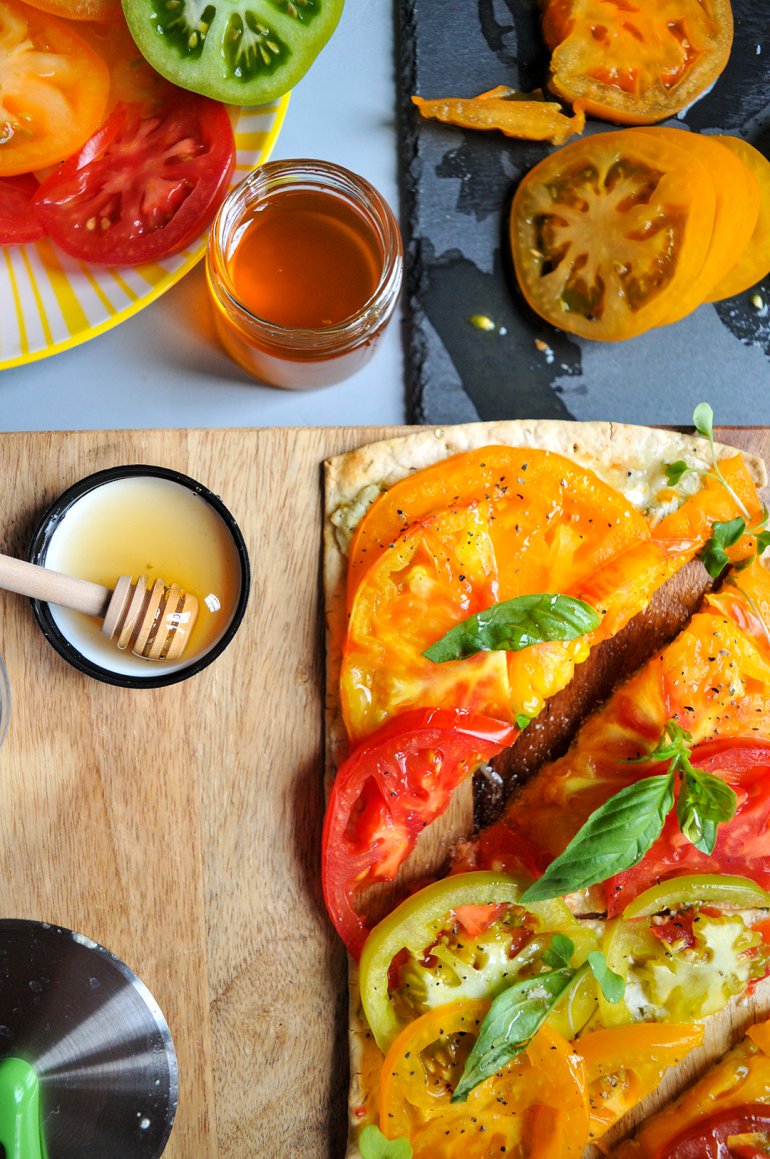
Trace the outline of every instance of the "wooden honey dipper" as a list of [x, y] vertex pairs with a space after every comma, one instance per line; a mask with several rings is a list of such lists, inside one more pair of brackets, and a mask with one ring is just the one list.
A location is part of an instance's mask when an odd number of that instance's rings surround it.
[[198, 599], [175, 583], [166, 585], [162, 579], [157, 579], [149, 587], [143, 575], [135, 581], [129, 576], [120, 576], [113, 591], [102, 585], [74, 577], [8, 556], [0, 555], [0, 588], [79, 611], [103, 619], [102, 632], [123, 650], [130, 648], [134, 654], [144, 659], [166, 661], [177, 660], [184, 651], [198, 615]]

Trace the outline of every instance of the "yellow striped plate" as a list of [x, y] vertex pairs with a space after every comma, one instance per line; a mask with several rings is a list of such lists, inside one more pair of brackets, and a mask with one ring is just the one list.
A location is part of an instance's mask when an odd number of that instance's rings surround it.
[[[132, 267], [102, 267], [76, 261], [59, 251], [47, 239], [34, 244], [0, 247], [0, 369], [25, 364], [75, 346], [107, 330], [140, 311], [181, 279], [205, 254], [206, 233], [193, 246], [158, 263]], [[252, 169], [269, 158], [281, 128], [289, 101], [288, 93], [280, 101], [268, 106], [238, 110], [234, 126], [237, 153], [233, 184], [239, 183]]]

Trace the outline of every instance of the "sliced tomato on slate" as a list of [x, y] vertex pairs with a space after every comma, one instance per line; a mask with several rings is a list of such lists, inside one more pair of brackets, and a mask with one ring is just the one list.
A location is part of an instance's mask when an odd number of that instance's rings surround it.
[[360, 892], [373, 883], [393, 881], [423, 829], [446, 810], [455, 788], [483, 761], [489, 760], [515, 737], [517, 728], [485, 716], [460, 710], [430, 709], [405, 713], [362, 742], [339, 768], [329, 797], [322, 838], [322, 877], [325, 902], [332, 921], [352, 955], [358, 958], [368, 931], [355, 903]]
[[635, 128], [585, 137], [547, 156], [523, 177], [513, 201], [510, 224], [512, 253], [517, 279], [526, 300], [535, 312], [558, 328], [595, 340], [615, 341], [633, 337], [674, 319], [708, 258], [716, 211], [716, 195], [710, 170], [670, 132], [665, 140]]
[[595, 115], [618, 123], [645, 124], [661, 121], [684, 109], [713, 84], [728, 62], [733, 38], [733, 17], [729, 0], [626, 0], [547, 0], [543, 7], [543, 34], [552, 52], [550, 85], [556, 93]]
[[32, 200], [39, 187], [38, 181], [30, 174], [22, 174], [11, 177], [0, 177], [0, 245], [28, 243], [45, 236], [45, 229], [32, 208]]
[[760, 186], [754, 173], [737, 151], [726, 146], [726, 139], [660, 126], [652, 126], [636, 130], [683, 149], [702, 162], [711, 177], [716, 198], [714, 224], [706, 258], [699, 274], [687, 288], [679, 304], [671, 308], [666, 321], [679, 320], [700, 304], [732, 269], [745, 250], [756, 226], [760, 207]]
[[731, 297], [752, 287], [770, 272], [770, 160], [751, 144], [741, 138], [720, 135], [712, 138], [734, 152], [752, 172], [757, 182], [760, 194], [759, 210], [755, 226], [748, 243], [732, 267], [719, 283], [714, 286], [707, 297], [707, 301], [719, 301]]
[[60, 248], [75, 258], [99, 264], [130, 265], [159, 260], [188, 246], [207, 227], [227, 190], [234, 164], [235, 146], [229, 114], [221, 104], [187, 93], [179, 93], [166, 100], [156, 112], [148, 113], [136, 105], [119, 105], [97, 135], [46, 179], [35, 198], [35, 208], [51, 237]]

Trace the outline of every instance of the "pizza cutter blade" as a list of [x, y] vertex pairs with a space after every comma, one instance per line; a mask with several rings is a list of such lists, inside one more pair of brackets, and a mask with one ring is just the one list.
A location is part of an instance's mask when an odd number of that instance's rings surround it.
[[[16, 1082], [18, 1091], [28, 1091], [36, 1078], [39, 1087], [40, 1153], [47, 1159], [155, 1159], [162, 1154], [172, 1127], [178, 1099], [178, 1067], [170, 1032], [161, 1011], [145, 985], [122, 961], [92, 940], [62, 927], [24, 920], [0, 919], [0, 1062], [0, 1097]], [[17, 1143], [0, 1137], [0, 1159], [27, 1156]], [[0, 1131], [12, 1132], [7, 1111], [0, 1118]]]

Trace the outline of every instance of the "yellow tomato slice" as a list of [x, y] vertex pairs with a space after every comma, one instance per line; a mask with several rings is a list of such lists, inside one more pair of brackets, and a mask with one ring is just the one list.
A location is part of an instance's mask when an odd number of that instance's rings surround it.
[[14, 0], [3, 0], [0, 10], [0, 175], [7, 176], [41, 169], [59, 162], [80, 148], [100, 125], [106, 106], [110, 82], [108, 67], [88, 44], [64, 22]]
[[587, 112], [617, 123], [646, 124], [661, 121], [687, 107], [715, 81], [728, 62], [733, 36], [733, 19], [729, 0], [584, 0], [552, 0], [544, 6], [544, 38], [552, 49], [551, 88], [568, 101], [580, 104]]
[[[692, 1128], [697, 1140], [698, 1124], [718, 1112], [725, 1113], [734, 1108], [738, 1111], [749, 1106], [767, 1104], [770, 1087], [770, 1058], [757, 1040], [767, 1041], [766, 1023], [750, 1028], [746, 1037], [713, 1066], [692, 1086], [662, 1111], [648, 1119], [639, 1129], [633, 1140], [622, 1145], [617, 1152], [617, 1159], [653, 1159], [668, 1155], [670, 1146], [682, 1133]], [[691, 1142], [689, 1153], [706, 1155], [710, 1140], [719, 1146], [717, 1138], [702, 1139], [703, 1152], [698, 1152]]]
[[660, 140], [637, 128], [585, 137], [547, 156], [524, 176], [513, 199], [510, 222], [510, 238], [516, 277], [526, 301], [538, 315], [562, 330], [599, 341], [616, 341], [633, 337], [676, 316], [682, 299], [702, 272], [709, 250], [716, 210], [716, 193], [710, 173], [703, 163], [673, 140]]
[[649, 127], [638, 130], [662, 141], [667, 141], [683, 149], [702, 162], [707, 169], [713, 182], [716, 199], [714, 223], [707, 256], [701, 270], [666, 317], [666, 322], [679, 320], [698, 306], [731, 270], [744, 252], [756, 226], [760, 204], [760, 187], [755, 175], [738, 154], [713, 137], [681, 130], [661, 127]]
[[412, 707], [446, 707], [475, 709], [499, 719], [512, 720], [510, 691], [505, 652], [483, 652], [459, 664], [438, 665], [424, 658], [421, 653], [456, 623], [498, 601], [497, 568], [490, 536], [487, 506], [473, 505], [428, 517], [403, 534], [371, 568], [353, 601], [341, 672], [341, 699], [344, 718], [350, 737], [357, 739], [374, 731], [388, 718]]
[[714, 139], [735, 153], [753, 174], [758, 184], [760, 196], [758, 215], [754, 230], [747, 245], [732, 268], [712, 289], [707, 297], [707, 301], [719, 301], [747, 290], [770, 272], [770, 161], [752, 145], [742, 139], [731, 136], [719, 136]]
[[580, 1159], [587, 1140], [588, 1114], [583, 1068], [571, 1045], [547, 1024], [542, 1026], [525, 1051], [471, 1091], [466, 1102], [451, 1103], [451, 1096], [490, 1003], [482, 1000], [468, 1000], [443, 1006], [420, 1017], [403, 1030], [385, 1057], [381, 1081], [381, 1128], [388, 1138], [408, 1137], [416, 1159], [486, 1159], [506, 1153], [529, 1159]]
[[592, 1142], [599, 1138], [624, 1115], [657, 1087], [666, 1070], [678, 1064], [683, 1057], [702, 1042], [704, 1032], [701, 1024], [637, 1023], [596, 1030], [587, 1034], [575, 1043], [575, 1048], [584, 1060], [590, 1112], [589, 1136]]

